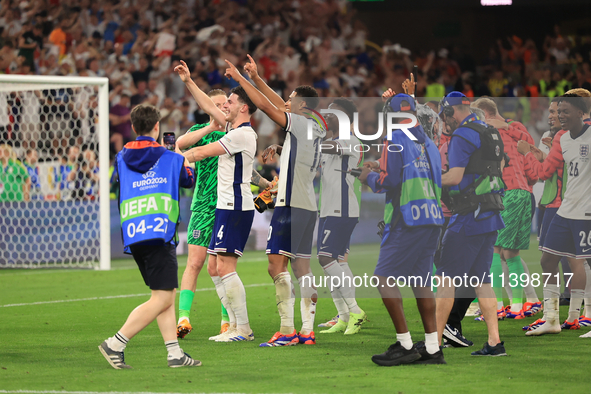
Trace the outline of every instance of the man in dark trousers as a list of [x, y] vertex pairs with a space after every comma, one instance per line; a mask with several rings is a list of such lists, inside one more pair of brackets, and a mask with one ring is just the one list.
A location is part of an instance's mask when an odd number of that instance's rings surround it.
[[118, 369], [132, 368], [124, 361], [124, 350], [129, 340], [156, 319], [168, 352], [168, 367], [200, 366], [201, 362], [193, 359], [180, 348], [177, 340], [174, 304], [178, 282], [178, 264], [176, 256], [177, 228], [179, 217], [179, 187], [190, 188], [194, 185], [194, 171], [182, 155], [168, 150], [156, 142], [160, 132], [159, 124], [160, 116], [159, 112], [155, 107], [147, 105], [139, 105], [131, 113], [132, 128], [138, 136], [137, 141], [129, 142], [117, 156], [115, 163], [114, 179], [118, 179], [120, 190], [119, 200], [122, 230], [125, 252], [133, 255], [145, 282], [150, 288], [152, 293], [150, 299], [133, 310], [122, 328], [113, 336], [104, 341], [99, 347], [101, 353], [113, 368]]

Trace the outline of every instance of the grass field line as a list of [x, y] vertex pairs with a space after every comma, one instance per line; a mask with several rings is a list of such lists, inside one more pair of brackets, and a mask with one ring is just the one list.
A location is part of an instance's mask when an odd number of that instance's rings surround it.
[[[59, 300], [43, 301], [28, 303], [10, 304], [0, 305], [0, 307], [11, 307], [28, 306], [50, 304], [74, 302], [100, 300], [126, 298], [149, 296], [152, 294], [150, 293], [141, 293], [139, 294], [116, 295], [112, 296], [92, 297], [87, 298], [73, 299]], [[273, 283], [260, 283], [256, 284], [244, 285], [245, 289], [246, 288], [269, 286]], [[213, 288], [199, 288], [194, 292], [209, 291], [215, 291], [215, 287]], [[4, 392], [0, 390], [0, 393]]]
[[[0, 271], [0, 277], [11, 276], [29, 275], [42, 274], [61, 273], [72, 272], [78, 272], [85, 271], [92, 272], [95, 270], [91, 268], [84, 269], [76, 267], [70, 268], [55, 268], [53, 267], [49, 268], [42, 267], [44, 268], [34, 268], [17, 272], [4, 273]], [[243, 259], [239, 260], [239, 263], [252, 263], [259, 262], [268, 261], [268, 257], [262, 257], [260, 258], [253, 258]], [[110, 269], [111, 271], [122, 270], [126, 270], [137, 269], [137, 265], [135, 263], [129, 264], [131, 265], [120, 267], [115, 267]], [[187, 265], [183, 263], [184, 264], [179, 264], [179, 267], [184, 267]], [[7, 268], [7, 270], [16, 269], [14, 268]]]
[[[90, 391], [46, 391], [24, 390], [0, 390], [0, 394], [15, 394], [19, 393], [42, 394], [46, 393], [49, 394], [187, 394], [185, 393], [173, 393], [151, 392], [118, 392], [110, 391], [106, 392]], [[238, 394], [236, 393], [218, 393], [221, 394]]]

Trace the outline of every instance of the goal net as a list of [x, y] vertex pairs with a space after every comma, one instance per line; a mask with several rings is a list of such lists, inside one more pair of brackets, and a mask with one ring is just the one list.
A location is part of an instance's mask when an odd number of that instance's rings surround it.
[[110, 269], [109, 173], [108, 78], [0, 75], [0, 268], [69, 267]]

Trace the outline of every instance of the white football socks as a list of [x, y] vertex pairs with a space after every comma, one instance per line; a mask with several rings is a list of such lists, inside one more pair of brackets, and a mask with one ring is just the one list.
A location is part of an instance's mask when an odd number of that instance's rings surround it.
[[[349, 278], [350, 283], [352, 284], [353, 282], [353, 275], [348, 263], [349, 262], [339, 262], [339, 264], [343, 270], [345, 275], [345, 278]], [[350, 295], [351, 298], [356, 298], [355, 291], [355, 286], [351, 286], [352, 293]]]
[[234, 313], [228, 301], [225, 288], [220, 277], [218, 276], [211, 276], [212, 280], [214, 284], [216, 291], [221, 302], [224, 306], [228, 313], [229, 321], [231, 327], [236, 327], [236, 318]]
[[398, 333], [396, 334], [396, 338], [406, 350], [410, 350], [412, 348], [413, 344], [410, 332], [406, 331], [408, 332], [402, 333]]
[[572, 323], [579, 318], [580, 314], [581, 307], [585, 294], [585, 290], [581, 289], [571, 289], [571, 294], [570, 298], [569, 311], [567, 321]]
[[[337, 260], [335, 260], [324, 267], [324, 270], [329, 276], [339, 278], [339, 282], [340, 286], [335, 286], [340, 292], [345, 301], [350, 312], [353, 313], [358, 314], [362, 312], [358, 306], [355, 297], [355, 289], [352, 280], [353, 278], [347, 274], [343, 268], [343, 264], [345, 264], [349, 272], [348, 265], [347, 263], [339, 264]], [[330, 282], [337, 284], [336, 279], [335, 282]]]
[[276, 291], [276, 301], [278, 310], [281, 320], [280, 333], [287, 335], [292, 334], [294, 330], [294, 302], [292, 296], [292, 283], [290, 274], [287, 272], [282, 272], [273, 278]]
[[553, 284], [549, 284], [543, 289], [544, 299], [544, 309], [546, 310], [545, 314], [547, 322], [554, 324], [559, 322], [559, 304], [560, 290], [559, 285]]
[[246, 299], [245, 289], [241, 280], [236, 272], [232, 272], [221, 278], [223, 284], [225, 288], [228, 302], [235, 315], [237, 328], [238, 329], [246, 333], [250, 333], [251, 330], [249, 324]]
[[179, 345], [178, 340], [174, 340], [172, 341], [165, 341], [165, 345], [168, 352], [168, 359], [178, 359], [182, 358], [183, 354], [183, 352]]
[[339, 289], [333, 288], [331, 294], [334, 303], [336, 307], [339, 319], [347, 323], [348, 323], [350, 317], [349, 313], [349, 309]]
[[559, 320], [559, 303], [560, 289], [558, 285], [554, 284], [549, 284], [543, 289], [544, 299], [545, 323], [530, 331], [526, 332], [525, 336], [535, 336], [547, 334], [557, 334], [561, 332], [561, 328]]
[[298, 281], [300, 287], [301, 303], [301, 310], [302, 324], [301, 335], [309, 335], [314, 329], [314, 324], [317, 299], [318, 298], [317, 291], [313, 283], [313, 275], [311, 272], [299, 278]]
[[[524, 294], [526, 298], [526, 302], [530, 303], [534, 303], [539, 302], [539, 299], [534, 288], [531, 283], [532, 281], [528, 281], [527, 286], [523, 287]], [[526, 273], [528, 278], [531, 278], [530, 274], [529, 269], [522, 257], [521, 259], [522, 264], [524, 271], [524, 273]]]
[[425, 343], [426, 349], [429, 354], [433, 354], [439, 351], [439, 347], [437, 331], [436, 331], [432, 333], [425, 333]]
[[125, 337], [119, 330], [114, 336], [107, 339], [107, 344], [109, 348], [117, 352], [123, 352], [129, 340], [127, 337]]

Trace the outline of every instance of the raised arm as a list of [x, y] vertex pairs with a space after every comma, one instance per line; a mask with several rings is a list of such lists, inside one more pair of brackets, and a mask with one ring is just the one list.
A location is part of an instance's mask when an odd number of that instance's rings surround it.
[[214, 131], [221, 131], [220, 127], [216, 124], [211, 124], [198, 130], [191, 132], [186, 133], [177, 140], [177, 144], [181, 150], [186, 149], [196, 144], [206, 135]]
[[225, 60], [229, 67], [226, 69], [225, 76], [233, 79], [241, 85], [256, 107], [262, 111], [277, 124], [282, 127], [285, 128], [287, 124], [287, 119], [284, 110], [279, 109], [264, 95], [247, 80], [241, 74], [233, 64], [227, 60]]
[[181, 64], [175, 67], [174, 71], [176, 71], [181, 79], [185, 84], [188, 89], [201, 109], [209, 115], [219, 124], [224, 125], [226, 124], [225, 115], [215, 104], [210, 97], [199, 88], [190, 77], [190, 72], [185, 62], [181, 60]]
[[268, 86], [264, 80], [259, 76], [257, 64], [251, 56], [248, 53], [249, 62], [244, 65], [244, 69], [248, 74], [251, 79], [262, 94], [276, 107], [281, 110], [285, 110], [285, 103], [283, 99], [272, 89]]

